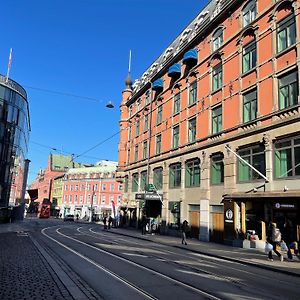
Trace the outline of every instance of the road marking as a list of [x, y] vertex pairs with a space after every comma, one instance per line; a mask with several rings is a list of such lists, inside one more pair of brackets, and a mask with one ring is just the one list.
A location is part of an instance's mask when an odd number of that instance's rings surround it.
[[[199, 294], [204, 295], [210, 299], [221, 300], [221, 299], [206, 292], [202, 290], [175, 279], [161, 273], [149, 268], [145, 267], [144, 266], [122, 257], [114, 254], [107, 251], [81, 241], [66, 235], [60, 232], [60, 228], [56, 229], [57, 234], [58, 234], [76, 242], [82, 244], [95, 250], [101, 252], [130, 264], [147, 271], [157, 275], [172, 282], [183, 286], [190, 289]], [[138, 287], [133, 284], [129, 283], [127, 280], [123, 279], [116, 274], [99, 265], [93, 261], [61, 243], [50, 237], [49, 238], [67, 248], [67, 249], [90, 262], [99, 268], [110, 274], [121, 281], [124, 281], [128, 286], [132, 287], [141, 293], [146, 295], [149, 299], [157, 299], [154, 298], [146, 292], [142, 290]], [[42, 231], [43, 234], [47, 236], [44, 232], [45, 228]]]
[[[122, 283], [135, 290], [136, 291], [149, 299], [153, 299], [158, 300], [158, 299], [152, 296], [138, 287], [111, 271], [100, 265], [94, 261], [71, 248], [56, 240], [44, 232], [47, 229], [52, 227], [50, 227], [42, 229], [42, 234], [53, 241], [71, 252], [76, 255], [85, 260], [96, 267], [97, 268], [111, 276]], [[92, 246], [80, 241], [68, 236], [61, 233], [59, 231], [60, 227], [55, 231], [59, 234], [77, 242], [79, 242], [88, 246], [92, 248], [97, 249], [99, 249], [93, 246]]]

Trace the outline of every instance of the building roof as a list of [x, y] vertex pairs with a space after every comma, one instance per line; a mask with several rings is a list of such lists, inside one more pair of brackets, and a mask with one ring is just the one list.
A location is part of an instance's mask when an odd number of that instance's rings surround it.
[[106, 173], [115, 172], [117, 167], [117, 164], [102, 164], [96, 166], [90, 167], [72, 168], [67, 171], [66, 174], [80, 174], [87, 173], [85, 174], [98, 173]]

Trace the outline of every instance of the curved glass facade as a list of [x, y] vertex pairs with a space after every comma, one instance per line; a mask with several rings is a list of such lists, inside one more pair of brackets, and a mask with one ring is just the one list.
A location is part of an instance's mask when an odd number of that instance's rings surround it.
[[7, 82], [5, 77], [0, 74], [0, 208], [6, 207], [17, 204], [20, 202], [22, 195], [22, 190], [24, 178], [28, 176], [24, 173], [25, 161], [27, 155], [30, 126], [29, 110], [26, 91], [18, 84], [9, 78]]

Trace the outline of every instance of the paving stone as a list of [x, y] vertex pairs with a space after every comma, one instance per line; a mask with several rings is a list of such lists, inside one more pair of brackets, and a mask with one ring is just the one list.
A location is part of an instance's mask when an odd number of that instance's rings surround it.
[[40, 300], [55, 299], [59, 300], [64, 299], [73, 299], [68, 292], [60, 282], [56, 275], [43, 259], [34, 245], [28, 235], [14, 232], [9, 232], [7, 233], [0, 233], [0, 299], [5, 300], [28, 299], [33, 300], [35, 299]]

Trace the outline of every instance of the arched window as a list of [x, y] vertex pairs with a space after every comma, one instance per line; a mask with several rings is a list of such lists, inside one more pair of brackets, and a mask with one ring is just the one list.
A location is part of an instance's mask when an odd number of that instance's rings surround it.
[[214, 32], [212, 42], [213, 40], [213, 51], [215, 51], [221, 47], [223, 43], [223, 28], [219, 28]]
[[244, 27], [251, 23], [256, 17], [256, 1], [254, 0], [250, 1], [249, 1], [243, 9], [243, 25]]

